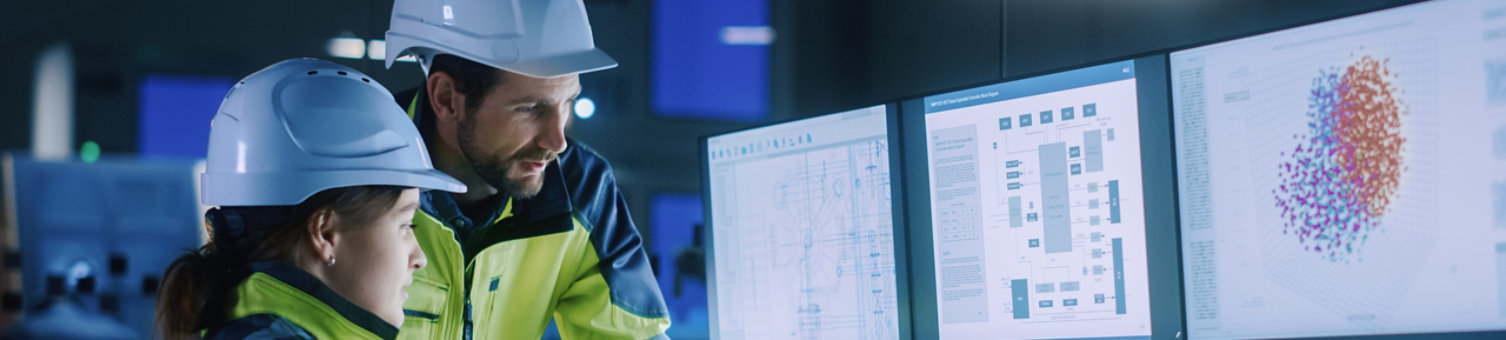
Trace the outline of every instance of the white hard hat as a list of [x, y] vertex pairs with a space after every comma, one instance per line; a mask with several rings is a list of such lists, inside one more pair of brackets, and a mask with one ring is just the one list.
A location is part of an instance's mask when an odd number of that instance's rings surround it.
[[595, 45], [582, 0], [396, 0], [386, 36], [386, 65], [389, 69], [398, 57], [409, 55], [417, 57], [426, 74], [435, 54], [450, 54], [500, 69], [537, 78], [549, 78], [575, 73], [581, 73], [613, 68], [618, 63]]
[[381, 185], [434, 189], [463, 193], [467, 188], [452, 177], [434, 169], [422, 139], [416, 128], [385, 88], [356, 70], [326, 61], [304, 58], [279, 62], [244, 78], [230, 90], [212, 121], [206, 171], [202, 176], [202, 200], [205, 205], [228, 206], [280, 206], [295, 205], [323, 190], [348, 186]]

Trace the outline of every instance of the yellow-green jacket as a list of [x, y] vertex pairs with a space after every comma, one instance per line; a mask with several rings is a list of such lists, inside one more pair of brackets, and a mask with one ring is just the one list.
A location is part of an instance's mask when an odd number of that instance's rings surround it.
[[[544, 172], [544, 185], [538, 195], [527, 200], [499, 200], [491, 218], [471, 222], [446, 193], [426, 193], [421, 196], [421, 208], [414, 220], [416, 235], [429, 263], [415, 274], [404, 309], [407, 316], [400, 337], [406, 339], [539, 339], [552, 317], [564, 339], [644, 339], [661, 337], [671, 323], [639, 234], [630, 219], [624, 197], [618, 191], [610, 167], [603, 158], [578, 142], [570, 141], [567, 149]], [[396, 96], [405, 105], [426, 139], [433, 140], [432, 112], [415, 90]]]
[[274, 262], [258, 262], [250, 265], [252, 273], [234, 288], [231, 294], [235, 303], [227, 312], [228, 323], [207, 331], [204, 338], [208, 340], [233, 339], [349, 339], [390, 340], [396, 338], [400, 329], [339, 295], [315, 277], [290, 265]]

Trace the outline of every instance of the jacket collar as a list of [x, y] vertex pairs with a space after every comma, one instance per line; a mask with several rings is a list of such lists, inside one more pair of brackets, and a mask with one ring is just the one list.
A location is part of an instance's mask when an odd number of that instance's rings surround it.
[[235, 304], [231, 311], [233, 319], [259, 314], [272, 314], [285, 318], [321, 338], [334, 337], [345, 338], [395, 339], [400, 329], [341, 296], [315, 277], [297, 268], [275, 261], [251, 263], [252, 275], [236, 287]]

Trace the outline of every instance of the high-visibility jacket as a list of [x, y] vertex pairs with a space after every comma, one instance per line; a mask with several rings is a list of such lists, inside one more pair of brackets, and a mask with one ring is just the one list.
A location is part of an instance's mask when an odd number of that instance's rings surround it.
[[277, 262], [260, 262], [251, 264], [252, 274], [234, 288], [230, 294], [236, 303], [227, 311], [229, 323], [206, 332], [205, 339], [360, 339], [385, 340], [396, 339], [399, 331], [397, 327], [344, 298], [313, 276], [293, 266]]
[[[422, 193], [420, 210], [414, 217], [414, 231], [429, 263], [415, 274], [414, 282], [408, 289], [410, 297], [404, 306], [406, 317], [401, 337], [407, 339], [539, 339], [552, 318], [563, 338], [647, 339], [661, 337], [670, 325], [667, 309], [640, 238], [606, 160], [584, 145], [572, 140], [566, 150], [544, 170], [543, 188], [534, 198], [500, 200], [488, 219], [473, 221], [464, 215], [447, 193]], [[396, 96], [408, 109], [426, 140], [435, 141], [432, 111], [417, 89]]]

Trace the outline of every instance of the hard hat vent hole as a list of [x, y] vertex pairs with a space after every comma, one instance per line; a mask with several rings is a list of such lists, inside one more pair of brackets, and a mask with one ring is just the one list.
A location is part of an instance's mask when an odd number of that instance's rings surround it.
[[347, 74], [347, 72], [343, 71], [337, 71], [338, 74], [342, 76], [348, 75]]
[[306, 74], [311, 75], [315, 75], [319, 72], [317, 71], [310, 71]]
[[370, 80], [367, 78], [363, 78], [365, 77], [361, 78], [362, 81], [368, 83], [370, 83]]

